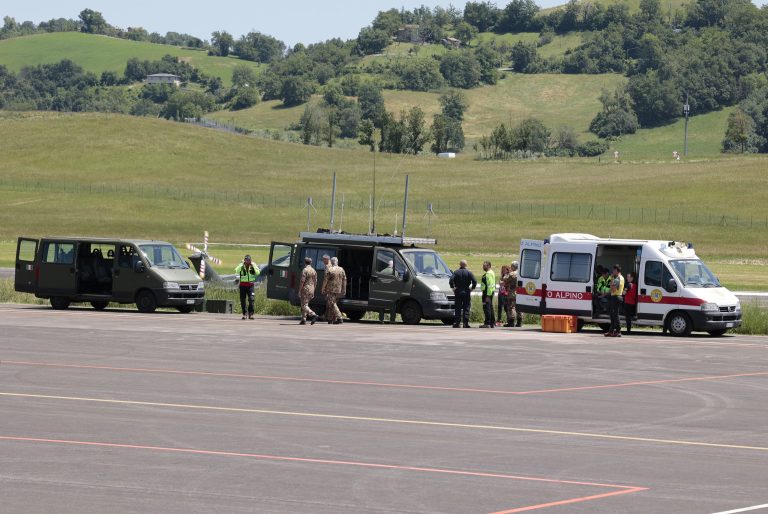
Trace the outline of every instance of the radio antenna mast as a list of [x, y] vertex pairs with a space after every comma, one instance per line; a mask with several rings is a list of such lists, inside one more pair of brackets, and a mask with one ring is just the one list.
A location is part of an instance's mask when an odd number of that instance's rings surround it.
[[427, 207], [427, 211], [425, 215], [424, 214], [424, 218], [427, 218], [428, 228], [427, 233], [427, 237], [431, 239], [431, 223], [432, 217], [438, 218], [437, 217], [437, 216], [433, 209], [433, 204], [429, 203]]
[[409, 175], [406, 175], [405, 192], [403, 210], [402, 224], [401, 237], [405, 237], [406, 230], [407, 212], [408, 203], [409, 183]]
[[339, 230], [340, 234], [342, 232], [343, 222], [344, 207], [345, 201], [345, 196], [342, 192], [341, 205], [340, 219], [339, 226]]
[[314, 206], [312, 197], [308, 197], [307, 200], [305, 208], [307, 211], [307, 232], [310, 232], [311, 218], [311, 212], [313, 209], [316, 213], [318, 211], [317, 210]]
[[336, 172], [333, 173], [332, 190], [332, 202], [331, 209], [330, 228], [330, 232], [333, 233], [334, 231], [335, 204], [337, 180], [336, 179]]

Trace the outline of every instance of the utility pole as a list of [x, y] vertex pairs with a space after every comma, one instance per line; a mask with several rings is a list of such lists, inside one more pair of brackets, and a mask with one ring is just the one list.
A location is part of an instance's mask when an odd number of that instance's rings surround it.
[[684, 156], [688, 156], [688, 125], [690, 109], [689, 100], [689, 96], [686, 92], [686, 100], [684, 106], [685, 123], [684, 134]]

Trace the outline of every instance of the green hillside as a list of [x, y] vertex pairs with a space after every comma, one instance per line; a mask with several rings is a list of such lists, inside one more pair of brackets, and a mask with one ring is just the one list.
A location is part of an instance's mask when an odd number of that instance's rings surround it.
[[[291, 240], [306, 227], [305, 198], [315, 198], [312, 225], [327, 225], [332, 172], [338, 172], [339, 194], [345, 194], [344, 230], [366, 231], [373, 158], [372, 154], [268, 141], [165, 121], [112, 115], [0, 114], [0, 140], [4, 142], [0, 173], [0, 241], [10, 241], [22, 234], [81, 234], [164, 238], [173, 241], [197, 241], [205, 229], [218, 241], [263, 243], [274, 239]], [[402, 191], [406, 173], [411, 178], [409, 233], [436, 235], [443, 250], [512, 256], [521, 237], [542, 237], [558, 231], [589, 232], [603, 235], [694, 240], [702, 255], [727, 263], [746, 259], [764, 266], [768, 247], [768, 208], [763, 195], [768, 185], [767, 156], [692, 160], [688, 162], [618, 163], [585, 159], [489, 162], [378, 154], [376, 158], [378, 229], [391, 232], [402, 213]], [[426, 204], [433, 203], [437, 216], [427, 228]], [[616, 194], [595, 195], [597, 183]], [[491, 190], [499, 193], [490, 199], [484, 192]], [[11, 261], [7, 254], [0, 261]]]
[[57, 62], [63, 59], [70, 59], [88, 71], [98, 74], [104, 71], [113, 71], [122, 74], [129, 59], [134, 57], [143, 60], [158, 60], [165, 55], [173, 55], [199, 69], [208, 75], [221, 77], [226, 84], [231, 84], [232, 71], [237, 64], [247, 64], [259, 70], [260, 64], [231, 57], [209, 57], [205, 51], [180, 48], [175, 46], [155, 44], [73, 32], [63, 32], [37, 35], [10, 39], [0, 41], [0, 63], [16, 72], [26, 65], [34, 65]]

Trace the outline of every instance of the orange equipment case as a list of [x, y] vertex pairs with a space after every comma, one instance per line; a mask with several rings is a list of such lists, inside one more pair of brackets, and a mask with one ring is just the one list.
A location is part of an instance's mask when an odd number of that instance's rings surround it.
[[541, 317], [542, 327], [542, 331], [546, 332], [569, 333], [577, 332], [577, 326], [578, 320], [577, 316], [565, 315], [544, 315]]

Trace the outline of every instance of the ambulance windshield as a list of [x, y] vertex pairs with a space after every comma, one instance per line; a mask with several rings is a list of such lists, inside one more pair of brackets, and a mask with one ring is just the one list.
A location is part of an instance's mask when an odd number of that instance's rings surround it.
[[414, 270], [419, 274], [427, 274], [439, 276], [443, 275], [450, 276], [451, 272], [440, 256], [436, 252], [428, 250], [401, 250], [403, 256], [411, 265]]
[[672, 260], [670, 262], [676, 274], [686, 287], [721, 287], [721, 285], [715, 276], [701, 260]]

